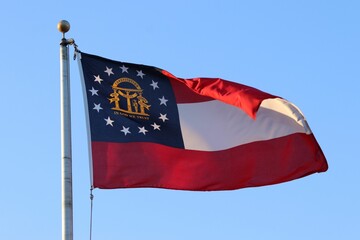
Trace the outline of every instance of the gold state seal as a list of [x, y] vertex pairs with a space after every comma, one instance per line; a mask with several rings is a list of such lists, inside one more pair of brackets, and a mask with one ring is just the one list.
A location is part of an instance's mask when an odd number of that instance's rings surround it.
[[[147, 99], [143, 95], [143, 90], [137, 82], [132, 79], [128, 78], [119, 78], [113, 83], [112, 87], [113, 91], [110, 95], [109, 101], [115, 105], [111, 110], [117, 111], [121, 113], [129, 114], [129, 116], [133, 115], [144, 116], [150, 116], [146, 111], [150, 110], [151, 105], [149, 105]], [[120, 101], [126, 101], [125, 108], [120, 107]], [[127, 87], [122, 87], [123, 83], [130, 83], [125, 85], [127, 86], [131, 85], [135, 88]]]

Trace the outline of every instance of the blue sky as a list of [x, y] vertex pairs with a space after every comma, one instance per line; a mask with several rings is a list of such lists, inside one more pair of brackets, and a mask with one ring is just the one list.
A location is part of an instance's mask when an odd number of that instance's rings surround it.
[[[1, 23], [1, 101], [0, 137], [2, 171], [0, 178], [2, 184], [0, 202], [0, 239], [61, 239], [60, 116], [59, 45], [61, 36], [56, 27], [61, 18], [68, 20], [72, 26], [66, 36], [74, 39], [82, 51], [117, 60], [158, 66], [180, 77], [218, 77], [252, 86], [287, 99], [297, 105], [304, 113], [329, 162], [329, 171], [290, 182], [271, 186], [216, 192], [196, 192], [155, 189], [95, 190], [93, 232], [93, 239], [210, 239], [277, 239], [358, 239], [360, 223], [359, 170], [359, 82], [360, 47], [359, 15], [360, 5], [358, 1], [307, 0], [301, 1], [237, 1], [190, 0], [174, 1], [61, 1], [27, 1], [15, 0], [2, 3], [0, 18]], [[86, 239], [89, 235], [90, 186], [84, 106], [77, 62], [71, 61], [72, 132], [74, 210], [74, 239]]]

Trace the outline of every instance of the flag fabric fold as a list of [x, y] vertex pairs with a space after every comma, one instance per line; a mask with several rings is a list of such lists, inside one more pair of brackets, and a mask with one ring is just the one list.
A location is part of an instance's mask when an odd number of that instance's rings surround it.
[[201, 78], [187, 79], [179, 78], [164, 70], [155, 67], [112, 60], [84, 53], [79, 53], [79, 65], [82, 78], [89, 139], [91, 179], [92, 187], [105, 189], [147, 187], [187, 190], [209, 191], [214, 190], [227, 190], [268, 185], [290, 181], [313, 173], [326, 171], [328, 167], [326, 159], [321, 149], [300, 110], [293, 104], [286, 100], [251, 87], [217, 78]]

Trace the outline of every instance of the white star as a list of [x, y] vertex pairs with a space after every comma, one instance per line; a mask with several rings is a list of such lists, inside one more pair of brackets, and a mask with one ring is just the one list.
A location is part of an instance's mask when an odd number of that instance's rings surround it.
[[164, 104], [166, 106], [168, 105], [166, 103], [168, 100], [164, 98], [164, 96], [161, 98], [159, 98], [160, 102], [160, 105]]
[[150, 125], [155, 129], [152, 130], [159, 130], [160, 132], [160, 125], [158, 125], [154, 122], [154, 123]]
[[141, 71], [143, 70], [138, 71], [139, 70], [136, 70], [137, 72], [137, 76], [140, 76], [143, 80], [143, 76], [146, 75]]
[[100, 85], [101, 83], [103, 80], [104, 79], [101, 79], [99, 75], [95, 76], [94, 74], [95, 80], [94, 81], [99, 83]]
[[147, 131], [148, 132], [149, 131], [144, 128], [146, 127], [140, 127], [142, 128], [138, 127], [139, 129], [139, 133], [143, 133], [145, 136]]
[[119, 131], [123, 132], [125, 136], [129, 133], [130, 135], [131, 131], [130, 133], [129, 128], [128, 126], [127, 128], [123, 126], [122, 125], [123, 129]]
[[109, 116], [108, 117], [107, 119], [103, 119], [106, 121], [106, 125], [110, 125], [113, 126], [113, 124], [114, 120], [111, 120]]
[[120, 68], [122, 71], [123, 74], [125, 72], [128, 73], [128, 67], [125, 67], [123, 64]]
[[97, 94], [98, 90], [97, 90], [92, 87], [92, 88], [93, 89], [89, 90], [92, 94], [92, 96], [97, 95], [98, 97], [98, 92]]
[[161, 114], [160, 112], [160, 116], [159, 119], [161, 119], [164, 123], [166, 120], [170, 120], [167, 118], [167, 114]]
[[112, 68], [108, 68], [106, 65], [106, 70], [103, 72], [106, 72], [108, 75], [109, 77], [111, 74], [115, 74], [112, 72]]
[[150, 84], [153, 88], [154, 91], [156, 88], [160, 88], [158, 86], [158, 82], [154, 82], [153, 79], [151, 84]]
[[94, 108], [93, 109], [98, 111], [96, 112], [98, 112], [103, 109], [100, 105], [100, 102], [99, 104], [95, 104], [94, 102]]

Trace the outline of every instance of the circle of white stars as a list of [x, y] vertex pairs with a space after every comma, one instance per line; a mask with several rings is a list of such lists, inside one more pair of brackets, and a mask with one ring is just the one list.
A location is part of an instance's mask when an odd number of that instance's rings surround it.
[[[120, 124], [121, 128], [120, 132], [125, 136], [131, 135], [133, 131], [139, 134], [147, 135], [151, 129], [153, 131], [161, 131], [161, 123], [164, 123], [169, 120], [166, 113], [161, 113], [158, 117], [160, 123], [154, 122], [147, 127], [145, 126], [138, 126], [137, 130], [131, 130], [129, 126], [125, 126]], [[102, 84], [104, 75], [105, 73], [105, 77], [109, 77], [114, 74], [113, 69], [105, 65], [104, 74], [93, 75], [95, 84]], [[109, 116], [106, 118], [104, 118], [104, 124], [110, 127], [114, 127], [116, 121]], [[87, 90], [91, 93], [91, 97], [99, 97], [99, 89], [93, 86], [90, 87], [92, 88]], [[151, 81], [150, 85], [154, 91], [160, 90], [159, 82], [152, 80]], [[92, 109], [98, 113], [103, 110], [101, 103], [97, 103], [93, 102], [94, 106]], [[159, 105], [163, 105], [163, 106], [167, 107], [167, 103], [169, 100], [164, 96], [160, 97], [162, 98], [158, 98], [159, 102]], [[118, 68], [122, 74], [126, 73], [129, 74], [129, 69], [131, 69], [123, 64]], [[136, 75], [142, 79], [147, 75], [143, 72], [143, 70], [136, 70]]]

